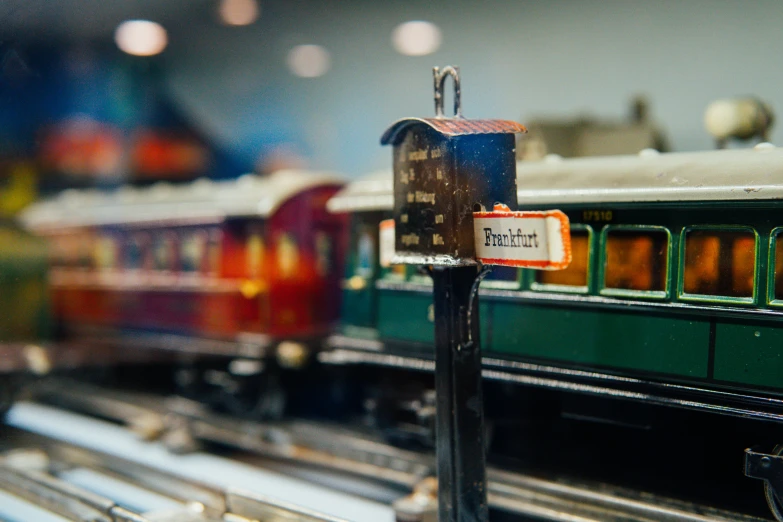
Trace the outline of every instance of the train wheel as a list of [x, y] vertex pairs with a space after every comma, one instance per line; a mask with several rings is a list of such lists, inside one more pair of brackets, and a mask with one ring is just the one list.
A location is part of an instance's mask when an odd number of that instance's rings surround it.
[[272, 365], [268, 366], [261, 361], [252, 360], [250, 364], [245, 364], [245, 360], [234, 360], [229, 366], [229, 379], [230, 385], [225, 388], [224, 405], [229, 412], [235, 415], [251, 418], [278, 419], [282, 417], [286, 403], [286, 395], [280, 381], [278, 368]]
[[[766, 501], [776, 520], [783, 522], [783, 503], [779, 495], [771, 485], [769, 481], [765, 481], [764, 484]], [[783, 445], [777, 445], [773, 450], [773, 454], [778, 455], [783, 454]]]
[[235, 359], [226, 364], [192, 365], [179, 369], [176, 376], [178, 392], [185, 397], [201, 403], [213, 409], [241, 417], [256, 419], [276, 419], [282, 416], [286, 403], [286, 395], [280, 382], [277, 366], [257, 359]]

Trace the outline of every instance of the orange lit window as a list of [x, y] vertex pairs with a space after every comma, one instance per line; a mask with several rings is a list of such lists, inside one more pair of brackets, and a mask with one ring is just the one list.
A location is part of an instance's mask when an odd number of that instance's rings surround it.
[[277, 262], [281, 277], [286, 278], [290, 278], [295, 276], [298, 268], [299, 258], [299, 253], [297, 245], [293, 237], [288, 234], [283, 234], [278, 238], [276, 246], [277, 250], [276, 254]]
[[94, 254], [95, 267], [100, 270], [108, 270], [116, 267], [117, 257], [117, 239], [110, 235], [102, 235], [96, 240]]
[[247, 239], [246, 246], [246, 255], [247, 271], [248, 277], [255, 278], [260, 277], [263, 265], [264, 251], [265, 250], [263, 240], [259, 232], [251, 232]]
[[756, 241], [754, 232], [746, 230], [726, 231], [708, 230], [693, 230], [687, 232], [685, 238], [685, 253], [683, 291], [689, 294], [714, 295], [734, 297], [752, 297], [754, 285]]
[[606, 237], [606, 254], [604, 287], [611, 289], [619, 289], [643, 291], [665, 291], [666, 287], [667, 260], [668, 254], [668, 236], [666, 232], [657, 230], [610, 230]]
[[580, 287], [587, 287], [587, 283], [589, 259], [590, 248], [589, 241], [589, 232], [586, 230], [571, 230], [572, 261], [566, 269], [554, 271], [536, 271], [536, 282], [541, 284]]
[[407, 276], [407, 265], [395, 264], [389, 266], [385, 274], [385, 277], [393, 280], [400, 281], [405, 280]]

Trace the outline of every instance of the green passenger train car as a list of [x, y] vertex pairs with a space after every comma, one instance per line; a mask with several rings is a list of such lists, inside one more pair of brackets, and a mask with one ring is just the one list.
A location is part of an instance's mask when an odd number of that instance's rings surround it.
[[[553, 272], [496, 267], [481, 287], [482, 346], [486, 377], [563, 389], [783, 420], [783, 150], [764, 144], [752, 149], [663, 154], [645, 150], [637, 156], [566, 159], [552, 157], [536, 162], [522, 162], [516, 167], [519, 209], [560, 209], [568, 215], [572, 230], [573, 261], [565, 271]], [[405, 366], [407, 361], [432, 359], [434, 327], [430, 278], [414, 266], [381, 267], [378, 258], [378, 228], [380, 220], [391, 217], [393, 179], [387, 170], [351, 184], [329, 202], [333, 212], [352, 212], [351, 239], [344, 282], [342, 330], [330, 342], [346, 361]]]

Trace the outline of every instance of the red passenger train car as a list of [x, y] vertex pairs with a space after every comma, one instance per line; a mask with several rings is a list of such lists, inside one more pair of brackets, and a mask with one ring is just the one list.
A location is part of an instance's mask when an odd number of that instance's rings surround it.
[[66, 335], [121, 336], [169, 343], [178, 339], [178, 349], [218, 351], [249, 356], [262, 355], [284, 340], [312, 346], [329, 331], [339, 314], [339, 278], [342, 268], [344, 218], [326, 212], [325, 203], [343, 185], [338, 177], [326, 173], [286, 170], [263, 177], [249, 175], [230, 181], [199, 180], [186, 185], [157, 184], [147, 188], [124, 187], [110, 194], [93, 191], [67, 191], [56, 198], [33, 206], [22, 217], [27, 227], [51, 239], [51, 281], [55, 314]]

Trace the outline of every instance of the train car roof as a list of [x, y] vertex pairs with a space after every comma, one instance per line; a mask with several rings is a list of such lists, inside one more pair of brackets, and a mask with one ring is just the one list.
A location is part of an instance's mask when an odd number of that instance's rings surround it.
[[247, 174], [235, 180], [225, 181], [215, 181], [200, 179], [184, 185], [174, 185], [167, 183], [158, 183], [147, 188], [122, 187], [112, 192], [103, 192], [96, 190], [66, 190], [57, 197], [31, 205], [21, 214], [20, 219], [23, 225], [31, 229], [122, 224], [162, 221], [218, 221], [233, 217], [268, 217], [289, 199], [306, 190], [323, 186], [336, 186], [345, 183], [340, 177], [328, 173], [297, 170], [280, 170], [265, 177]]
[[[526, 206], [544, 204], [610, 203], [685, 201], [743, 201], [783, 199], [783, 149], [767, 144], [761, 144], [751, 149], [713, 150], [700, 152], [662, 153], [652, 150], [645, 150], [636, 155], [575, 158], [566, 159], [556, 156], [537, 161], [524, 161], [517, 164], [518, 204]], [[378, 210], [391, 210], [393, 206], [393, 181], [391, 171], [381, 171], [349, 184], [329, 201], [328, 207], [331, 212]]]
[[330, 199], [327, 204], [328, 210], [335, 213], [340, 212], [387, 210], [391, 209], [394, 203], [392, 170], [381, 170], [368, 175], [347, 185]]
[[659, 153], [653, 150], [646, 150], [636, 155], [576, 158], [572, 159], [549, 158], [534, 162], [520, 162], [517, 166], [518, 201], [520, 205], [543, 204], [696, 201], [745, 201], [783, 198], [783, 149], [767, 144], [761, 144], [751, 149], [718, 150], [681, 153]]

